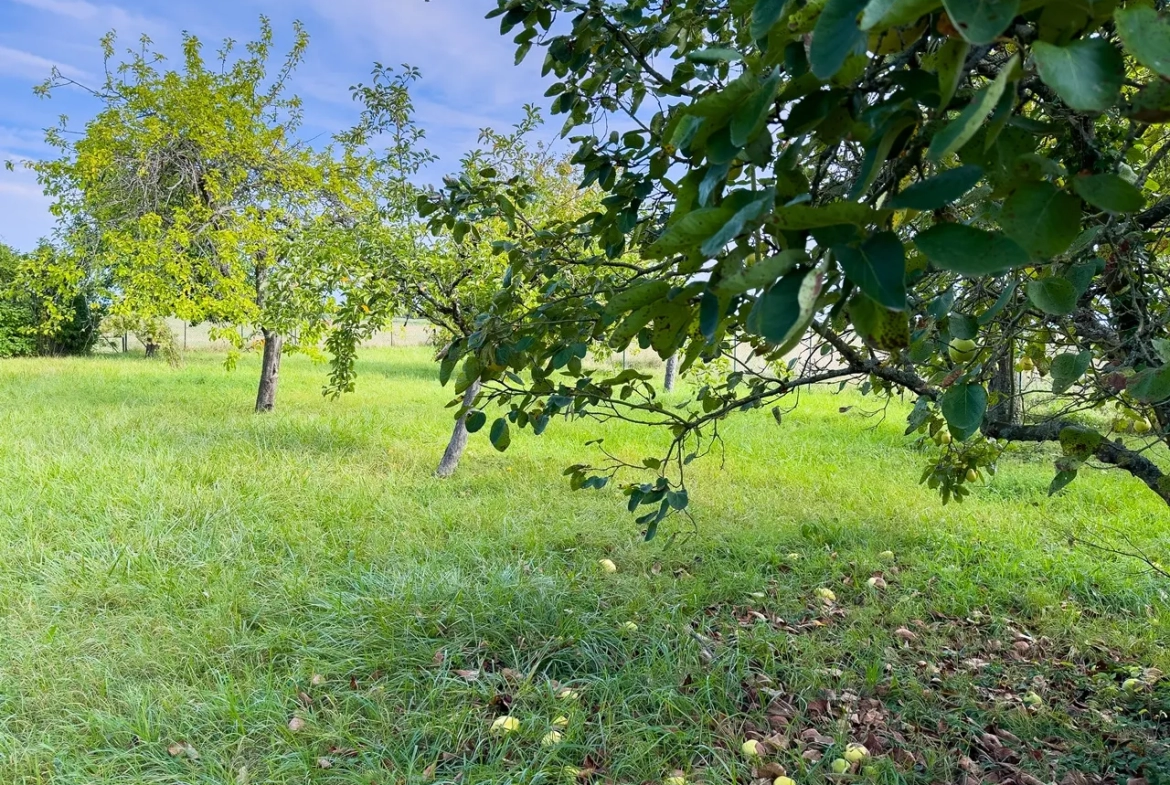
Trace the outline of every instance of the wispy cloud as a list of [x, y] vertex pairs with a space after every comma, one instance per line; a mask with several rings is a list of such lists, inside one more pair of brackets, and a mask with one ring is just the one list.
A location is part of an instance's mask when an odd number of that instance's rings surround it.
[[84, 0], [13, 0], [16, 2], [37, 9], [83, 21], [87, 21], [98, 17], [100, 13], [99, 7]]
[[27, 79], [42, 80], [47, 78], [55, 66], [61, 73], [74, 78], [84, 78], [87, 74], [82, 70], [60, 62], [25, 51], [4, 46], [0, 46], [0, 75], [13, 76]]

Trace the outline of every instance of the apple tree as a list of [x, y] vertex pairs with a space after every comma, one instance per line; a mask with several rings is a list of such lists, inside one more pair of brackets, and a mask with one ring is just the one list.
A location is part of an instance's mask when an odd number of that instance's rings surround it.
[[32, 163], [61, 223], [61, 241], [70, 251], [57, 258], [70, 269], [41, 272], [49, 279], [80, 280], [96, 277], [80, 269], [98, 270], [114, 313], [147, 320], [168, 316], [216, 323], [219, 335], [242, 346], [244, 340], [233, 327], [250, 326], [262, 335], [263, 358], [256, 410], [274, 408], [281, 355], [290, 336], [297, 335], [301, 346], [314, 347], [323, 330], [331, 303], [319, 297], [320, 257], [343, 238], [349, 216], [361, 208], [361, 181], [370, 164], [347, 146], [317, 150], [296, 137], [301, 121], [301, 102], [289, 92], [289, 79], [303, 57], [309, 38], [298, 24], [290, 52], [272, 69], [273, 29], [263, 18], [259, 37], [239, 50], [228, 40], [209, 63], [199, 39], [185, 34], [181, 66], [171, 69], [146, 37], [118, 61], [113, 34], [104, 37], [104, 83], [88, 88], [57, 72], [38, 90], [47, 97], [60, 88], [85, 88], [98, 104], [95, 116], [76, 132], [65, 121], [45, 134], [59, 157]]
[[[622, 468], [647, 469], [655, 476], [623, 486], [649, 536], [666, 514], [686, 507], [685, 466], [718, 439], [720, 423], [734, 413], [768, 406], [779, 419], [803, 386], [854, 383], [870, 396], [908, 396], [915, 402], [906, 431], [933, 449], [923, 479], [946, 500], [961, 499], [1013, 441], [1058, 445], [1053, 493], [1091, 466], [1121, 468], [1170, 503], [1170, 485], [1156, 447], [1170, 438], [1170, 344], [1167, 340], [1170, 201], [1160, 187], [1170, 151], [1170, 19], [1161, 3], [1050, 0], [500, 0], [490, 15], [516, 40], [518, 57], [542, 56], [553, 113], [562, 117], [585, 183], [603, 192], [598, 209], [581, 223], [541, 226], [508, 251], [509, 269], [489, 315], [445, 359], [485, 382], [483, 398], [503, 407], [505, 426], [542, 428], [550, 416], [610, 416], [662, 427], [671, 437], [664, 455], [570, 467], [573, 487], [601, 487]], [[578, 360], [599, 343], [617, 351], [634, 341], [687, 368], [706, 365], [705, 379], [682, 409], [662, 404], [647, 379], [593, 369]], [[485, 191], [452, 181], [444, 204], [451, 222], [508, 195], [508, 183]], [[1018, 370], [1027, 378], [1022, 390], [1010, 383]]]

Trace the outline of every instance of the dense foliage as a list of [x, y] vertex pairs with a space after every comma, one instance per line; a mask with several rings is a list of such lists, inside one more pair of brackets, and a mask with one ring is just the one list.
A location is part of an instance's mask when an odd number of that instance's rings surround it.
[[98, 327], [104, 308], [91, 282], [82, 280], [76, 285], [61, 287], [49, 285], [31, 291], [26, 285], [32, 272], [54, 266], [58, 257], [58, 250], [43, 244], [31, 253], [22, 254], [0, 243], [0, 357], [9, 357], [35, 355], [75, 355], [89, 353], [98, 339]]
[[[800, 387], [855, 379], [874, 395], [910, 394], [918, 400], [907, 431], [941, 443], [923, 477], [948, 499], [962, 497], [1011, 440], [1060, 442], [1054, 492], [1089, 464], [1118, 465], [1170, 502], [1170, 484], [1150, 451], [1170, 430], [1170, 344], [1166, 343], [1169, 199], [1157, 193], [1166, 166], [1170, 92], [1170, 18], [1149, 4], [935, 0], [701, 0], [606, 2], [575, 0], [498, 0], [502, 32], [515, 34], [518, 58], [543, 51], [553, 113], [563, 115], [587, 184], [604, 190], [603, 209], [571, 225], [541, 227], [507, 250], [510, 267], [492, 319], [463, 348], [506, 415], [493, 431], [539, 423], [553, 414], [614, 416], [663, 426], [673, 435], [666, 454], [644, 460], [658, 479], [626, 486], [631, 511], [645, 505], [648, 533], [671, 509], [685, 508], [684, 467], [717, 438], [720, 420], [739, 410], [774, 405], [777, 421]], [[681, 352], [681, 370], [707, 366], [688, 407], [666, 406], [644, 379], [629, 371], [616, 376], [584, 367], [579, 360], [599, 342], [619, 350], [634, 340], [665, 358]], [[502, 180], [492, 189], [453, 183], [435, 226], [456, 226], [470, 203], [481, 210], [515, 190]], [[1025, 394], [1045, 397], [1025, 423], [1015, 413], [1012, 366], [1043, 375]], [[612, 457], [604, 467], [573, 466], [573, 485], [599, 487], [628, 462]], [[516, 319], [516, 292], [534, 285], [546, 295]], [[598, 253], [564, 253], [578, 235], [597, 239]]]
[[[113, 34], [104, 38], [105, 82], [88, 90], [101, 106], [81, 133], [70, 133], [65, 122], [45, 135], [60, 157], [30, 164], [55, 204], [64, 251], [28, 279], [31, 287], [46, 280], [56, 286], [98, 279], [115, 312], [145, 319], [170, 316], [222, 325], [219, 337], [243, 346], [243, 337], [232, 327], [246, 325], [262, 333], [266, 353], [258, 409], [274, 405], [276, 371], [286, 338], [296, 336], [304, 346], [316, 347], [333, 302], [320, 296], [321, 255], [328, 252], [366, 192], [360, 185], [368, 164], [345, 148], [317, 150], [296, 136], [301, 122], [301, 101], [289, 93], [288, 80], [303, 58], [309, 37], [298, 25], [294, 45], [274, 73], [270, 71], [273, 34], [267, 20], [262, 20], [261, 35], [241, 52], [228, 40], [209, 63], [196, 36], [184, 35], [182, 68], [170, 70], [147, 38], [117, 62]], [[75, 82], [57, 71], [39, 90], [46, 94]]]

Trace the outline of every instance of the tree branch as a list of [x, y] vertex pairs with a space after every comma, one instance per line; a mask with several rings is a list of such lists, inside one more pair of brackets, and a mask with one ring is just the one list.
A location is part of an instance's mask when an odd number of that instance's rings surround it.
[[[1152, 461], [1138, 452], [1126, 447], [1121, 443], [1103, 439], [1092, 454], [1101, 462], [1124, 470], [1140, 480], [1165, 502], [1170, 505], [1170, 482], [1163, 471]], [[982, 428], [985, 435], [1009, 441], [1034, 442], [1058, 442], [1063, 429], [1077, 425], [1065, 420], [1055, 420], [1033, 425], [1013, 425], [996, 422], [986, 422]]]

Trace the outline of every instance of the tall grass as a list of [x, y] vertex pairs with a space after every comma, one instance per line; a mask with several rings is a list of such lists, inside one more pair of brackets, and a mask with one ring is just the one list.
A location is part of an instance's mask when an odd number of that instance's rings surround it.
[[[453, 421], [425, 348], [370, 351], [354, 394], [333, 402], [320, 395], [325, 371], [302, 357], [287, 358], [276, 414], [252, 415], [254, 367], [225, 373], [215, 355], [193, 355], [179, 371], [133, 357], [5, 361], [0, 374], [0, 783], [239, 783], [560, 782], [593, 765], [601, 782], [658, 781], [674, 768], [709, 783], [751, 781], [751, 765], [738, 751], [745, 734], [771, 735], [764, 680], [793, 707], [788, 748], [771, 756], [801, 781], [822, 781], [837, 746], [815, 745], [825, 761], [802, 757], [801, 731], [816, 726], [844, 745], [859, 729], [817, 714], [825, 695], [874, 699], [921, 760], [905, 761], [886, 748], [864, 777], [886, 782], [955, 782], [975, 726], [1009, 728], [1021, 739], [1062, 740], [1073, 753], [1025, 757], [1018, 765], [1055, 780], [1070, 769], [1154, 778], [1169, 700], [1164, 689], [1118, 690], [1129, 668], [1169, 667], [1167, 586], [1128, 561], [1069, 547], [1069, 535], [1115, 543], [1118, 530], [1153, 553], [1170, 551], [1167, 513], [1143, 487], [1118, 473], [1090, 473], [1050, 500], [1051, 454], [1014, 452], [996, 477], [964, 504], [945, 506], [916, 482], [926, 458], [901, 436], [903, 418], [866, 416], [866, 401], [814, 391], [780, 427], [765, 412], [728, 421], [725, 455], [693, 465], [694, 523], [678, 520], [653, 543], [642, 543], [617, 490], [570, 493], [559, 470], [592, 454], [584, 442], [604, 432], [607, 448], [635, 458], [650, 453], [663, 437], [620, 425], [557, 424], [538, 439], [525, 432], [504, 455], [476, 435], [455, 479], [431, 477]], [[491, 734], [492, 719], [508, 711], [522, 722], [516, 734]], [[539, 744], [559, 714], [570, 720], [560, 745]], [[946, 665], [973, 657], [992, 663], [977, 673]], [[1017, 634], [1033, 641], [1031, 655], [1008, 656]], [[830, 587], [838, 599], [828, 606], [814, 595], [817, 587]], [[1034, 690], [1045, 703], [1029, 708], [1018, 697]], [[604, 556], [620, 566], [611, 576], [596, 566]], [[576, 702], [557, 697], [566, 684], [581, 694]], [[878, 572], [888, 588], [865, 585]]]

